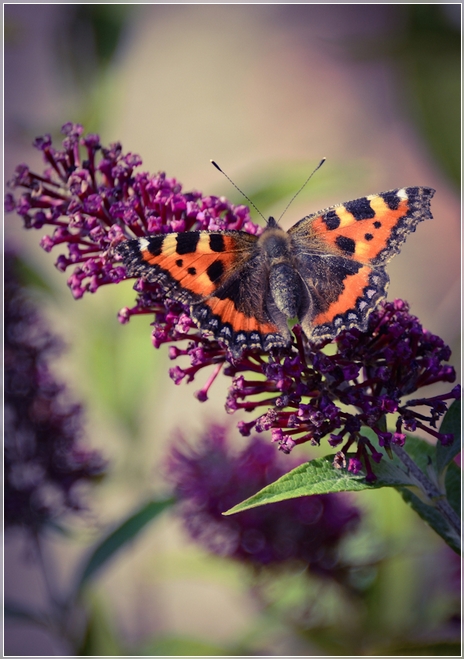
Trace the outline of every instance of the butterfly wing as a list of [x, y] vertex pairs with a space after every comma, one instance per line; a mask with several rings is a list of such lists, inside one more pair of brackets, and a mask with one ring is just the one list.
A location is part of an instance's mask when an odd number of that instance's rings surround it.
[[226, 343], [235, 356], [239, 356], [243, 348], [260, 348], [265, 350], [288, 343], [288, 336], [284, 338], [269, 317], [264, 306], [262, 293], [266, 278], [257, 247], [257, 236], [237, 231], [223, 232], [193, 231], [189, 232], [155, 235], [123, 242], [116, 249], [122, 257], [129, 276], [142, 277], [153, 284], [158, 282], [168, 297], [189, 305], [192, 317], [200, 328], [212, 332], [215, 338]]
[[333, 207], [304, 218], [289, 230], [297, 257], [299, 273], [307, 287], [312, 303], [300, 320], [305, 333], [312, 338], [333, 338], [342, 330], [353, 326], [365, 331], [369, 314], [386, 295], [389, 278], [384, 268], [387, 263], [400, 249], [408, 233], [414, 231], [419, 221], [431, 218], [430, 202], [435, 190], [423, 187], [399, 189], [365, 197]]

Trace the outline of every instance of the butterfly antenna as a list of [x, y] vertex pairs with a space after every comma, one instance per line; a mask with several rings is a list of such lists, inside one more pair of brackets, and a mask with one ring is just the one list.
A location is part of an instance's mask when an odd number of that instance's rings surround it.
[[214, 160], [210, 160], [214, 167], [220, 171], [229, 181], [243, 196], [253, 207], [264, 220], [267, 224], [268, 221], [257, 207], [253, 202], [235, 183], [219, 166]]
[[300, 188], [294, 195], [289, 202], [280, 216], [278, 221], [279, 223], [281, 219], [295, 199], [301, 192], [318, 169], [322, 166], [326, 159], [325, 157], [324, 157], [317, 166], [308, 177], [301, 187]]

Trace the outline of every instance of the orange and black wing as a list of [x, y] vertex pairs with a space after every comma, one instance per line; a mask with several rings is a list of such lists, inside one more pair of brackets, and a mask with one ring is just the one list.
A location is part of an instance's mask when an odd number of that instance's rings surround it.
[[189, 305], [192, 317], [200, 328], [211, 332], [215, 338], [224, 342], [235, 356], [239, 356], [244, 348], [258, 348], [266, 350], [289, 342], [269, 318], [264, 305], [263, 294], [266, 287], [261, 280], [265, 277], [257, 247], [257, 236], [237, 231], [223, 232], [192, 231], [188, 232], [157, 235], [126, 241], [116, 248], [122, 257], [129, 276], [141, 277], [152, 283], [158, 283], [168, 297]]
[[333, 338], [344, 329], [355, 327], [365, 331], [369, 314], [386, 295], [389, 279], [384, 266], [400, 249], [409, 232], [413, 232], [420, 221], [431, 218], [430, 202], [435, 190], [424, 187], [410, 187], [368, 196], [333, 207], [304, 218], [289, 230], [297, 257], [299, 274], [306, 283], [312, 302], [311, 308], [300, 321], [306, 334], [312, 338]]

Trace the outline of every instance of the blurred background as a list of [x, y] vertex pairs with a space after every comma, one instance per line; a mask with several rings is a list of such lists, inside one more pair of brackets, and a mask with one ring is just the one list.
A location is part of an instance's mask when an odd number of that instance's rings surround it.
[[[25, 161], [35, 172], [42, 169], [41, 154], [30, 146], [35, 137], [50, 132], [59, 147], [59, 129], [67, 120], [83, 124], [86, 132], [99, 132], [103, 145], [120, 140], [125, 151], [140, 154], [145, 172], [164, 171], [181, 182], [185, 191], [196, 189], [244, 203], [238, 194], [209, 162], [213, 157], [265, 214], [279, 214], [322, 156], [328, 158], [281, 222], [287, 228], [309, 212], [362, 196], [399, 187], [423, 185], [437, 189], [432, 204], [434, 220], [420, 225], [388, 268], [391, 280], [388, 299], [404, 298], [426, 328], [442, 337], [453, 349], [452, 364], [459, 366], [460, 272], [460, 4], [256, 5], [5, 5], [5, 175], [10, 180], [16, 165]], [[337, 605], [337, 592], [314, 581], [307, 586], [322, 603], [319, 618], [304, 630], [293, 623], [280, 592], [294, 592], [297, 574], [279, 575], [279, 587], [266, 596], [267, 607], [256, 596], [246, 566], [212, 555], [188, 539], [178, 518], [167, 512], [100, 572], [87, 589], [82, 607], [91, 623], [85, 647], [70, 647], [68, 638], [16, 615], [6, 629], [5, 655], [230, 654], [240, 645], [242, 654], [447, 654], [456, 636], [454, 624], [456, 594], [446, 546], [405, 505], [395, 492], [380, 491], [349, 498], [364, 512], [362, 525], [345, 550], [369, 565], [357, 610]], [[85, 409], [85, 441], [108, 459], [107, 475], [87, 493], [88, 511], [65, 521], [67, 533], [46, 532], [45, 549], [57, 591], [65, 591], [93, 542], [151, 497], [169, 492], [161, 465], [180, 427], [187, 438], [200, 437], [208, 419], [228, 424], [238, 450], [246, 443], [233, 428], [240, 418], [225, 419], [226, 378], [215, 383], [208, 402], [201, 404], [192, 395], [204, 382], [176, 386], [168, 377], [167, 349], [153, 350], [146, 316], [119, 326], [115, 313], [134, 299], [130, 281], [73, 301], [64, 276], [53, 267], [55, 258], [38, 247], [42, 232], [23, 231], [19, 219], [7, 215], [4, 238], [27, 265], [30, 293], [54, 332], [66, 345], [66, 352], [53, 362], [53, 371]], [[29, 607], [44, 608], [47, 596], [42, 574], [19, 527], [6, 533], [5, 594]], [[336, 644], [341, 619], [357, 633]], [[433, 639], [424, 636], [433, 619], [438, 630]], [[425, 588], [424, 570], [430, 575]]]

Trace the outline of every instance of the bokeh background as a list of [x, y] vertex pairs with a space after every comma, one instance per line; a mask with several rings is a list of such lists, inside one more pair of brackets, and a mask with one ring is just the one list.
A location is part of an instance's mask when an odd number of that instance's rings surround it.
[[[9, 5], [5, 5], [5, 175], [9, 180], [17, 163], [26, 162], [38, 172], [41, 168], [40, 153], [30, 147], [35, 136], [50, 133], [59, 141], [59, 128], [68, 120], [84, 124], [86, 132], [98, 132], [104, 144], [121, 140], [125, 151], [141, 154], [144, 170], [175, 176], [185, 188], [244, 201], [208, 161], [213, 157], [266, 214], [280, 215], [290, 198], [324, 155], [328, 160], [293, 204], [281, 223], [287, 227], [308, 213], [336, 203], [396, 187], [426, 185], [437, 189], [432, 205], [434, 220], [420, 225], [391, 264], [389, 298], [405, 298], [426, 328], [442, 337], [453, 349], [452, 364], [459, 365], [460, 275], [460, 4], [256, 5]], [[58, 588], [66, 588], [84, 554], [100, 533], [118, 523], [146, 498], [167, 490], [160, 465], [179, 426], [190, 437], [200, 434], [207, 419], [226, 421], [223, 406], [227, 381], [217, 382], [207, 403], [200, 404], [192, 395], [203, 383], [177, 386], [168, 377], [167, 349], [153, 350], [147, 318], [135, 319], [127, 327], [117, 324], [116, 311], [133, 300], [130, 284], [105, 289], [74, 302], [52, 258], [37, 246], [42, 233], [22, 231], [20, 220], [6, 216], [5, 239], [29, 265], [31, 290], [54, 331], [65, 340], [67, 352], [53, 365], [57, 376], [68, 383], [72, 396], [85, 405], [87, 442], [107, 455], [110, 466], [106, 478], [88, 493], [89, 511], [70, 522], [71, 536], [47, 535], [47, 548]], [[281, 621], [277, 626], [252, 598], [244, 569], [212, 556], [189, 542], [174, 516], [166, 515], [104, 569], [87, 593], [87, 609], [95, 619], [95, 633], [88, 654], [215, 654], [246, 637], [250, 652], [270, 654], [329, 654], [313, 639], [303, 639]], [[446, 549], [393, 492], [378, 491], [355, 499], [365, 511], [365, 524], [356, 546], [375, 563], [377, 625], [382, 638], [406, 641], [425, 628], [433, 614], [447, 618], [454, 596], [445, 586]], [[5, 591], [16, 599], [40, 608], [46, 599], [43, 581], [20, 530], [6, 535]], [[61, 638], [17, 618], [6, 630], [5, 653], [11, 655], [73, 653]], [[424, 565], [437, 583], [433, 610], [416, 614]]]

